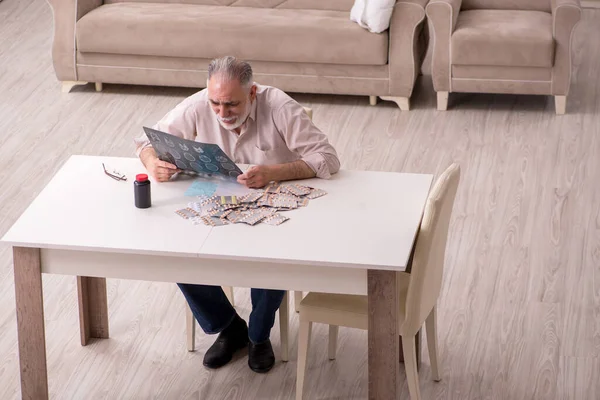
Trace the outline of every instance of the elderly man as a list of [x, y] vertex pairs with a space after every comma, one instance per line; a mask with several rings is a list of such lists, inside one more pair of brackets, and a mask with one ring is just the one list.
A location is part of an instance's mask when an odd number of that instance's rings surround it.
[[[252, 69], [249, 64], [230, 56], [211, 61], [208, 70], [207, 88], [185, 99], [155, 125], [155, 129], [188, 139], [217, 144], [236, 163], [253, 164], [248, 170], [237, 178], [239, 183], [251, 188], [260, 188], [270, 182], [317, 177], [328, 178], [339, 170], [339, 162], [336, 152], [322, 132], [313, 124], [301, 105], [279, 89], [254, 83]], [[218, 368], [228, 363], [236, 351], [248, 346], [248, 365], [254, 372], [267, 372], [273, 367], [275, 359], [269, 338], [276, 314], [284, 295], [284, 290], [251, 289], [252, 310], [248, 324], [238, 315], [219, 286], [178, 284], [200, 326], [208, 334], [219, 334], [218, 338], [205, 354], [204, 365], [209, 368]], [[137, 153], [150, 174], [158, 181], [169, 181], [178, 171], [177, 167], [167, 162], [159, 160], [143, 135], [136, 140]]]

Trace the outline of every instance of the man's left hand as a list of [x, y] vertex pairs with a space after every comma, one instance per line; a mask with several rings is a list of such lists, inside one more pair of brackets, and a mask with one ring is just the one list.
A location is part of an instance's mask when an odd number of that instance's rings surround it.
[[242, 184], [249, 188], [261, 188], [263, 187], [273, 180], [272, 177], [271, 168], [268, 166], [261, 165], [259, 166], [253, 166], [249, 168], [245, 173], [237, 177], [237, 181]]

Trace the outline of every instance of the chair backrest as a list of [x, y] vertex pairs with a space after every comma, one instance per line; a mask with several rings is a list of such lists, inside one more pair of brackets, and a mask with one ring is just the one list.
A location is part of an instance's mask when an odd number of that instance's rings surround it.
[[190, 4], [216, 6], [248, 7], [255, 8], [299, 9], [314, 10], [350, 11], [355, 0], [289, 0], [285, 1], [279, 0], [104, 0], [105, 4], [124, 2], [162, 3], [181, 4]]
[[457, 190], [460, 179], [460, 165], [452, 164], [439, 177], [431, 191], [427, 200], [423, 217], [416, 241], [411, 268], [406, 301], [405, 320], [399, 331], [404, 336], [414, 336], [418, 331], [436, 303], [440, 292], [442, 280], [444, 259], [450, 219]]
[[551, 0], [463, 0], [461, 6], [461, 10], [484, 9], [513, 10], [527, 10], [551, 12]]

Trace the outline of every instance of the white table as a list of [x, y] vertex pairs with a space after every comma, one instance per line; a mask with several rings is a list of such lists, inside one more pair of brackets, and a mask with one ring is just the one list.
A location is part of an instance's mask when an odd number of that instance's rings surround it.
[[[173, 213], [195, 199], [183, 195], [192, 180], [184, 179], [166, 183], [152, 182], [152, 208], [135, 209], [133, 198], [133, 182], [136, 173], [146, 172], [139, 160], [131, 158], [72, 156], [1, 240], [13, 246], [22, 397], [26, 399], [47, 399], [48, 392], [41, 273], [51, 273], [78, 276], [81, 340], [84, 346], [91, 337], [108, 338], [108, 319], [105, 278], [194, 283], [369, 295], [369, 399], [396, 399], [398, 395], [398, 345], [396, 271], [404, 271], [408, 264], [432, 180], [432, 175], [353, 171], [341, 171], [329, 180], [310, 179], [303, 183], [326, 190], [328, 195], [311, 201], [307, 207], [285, 213], [292, 219], [279, 226], [259, 225], [252, 227], [241, 224], [213, 227], [194, 225]], [[119, 182], [105, 175], [102, 168], [103, 163], [128, 175], [127, 182]]]

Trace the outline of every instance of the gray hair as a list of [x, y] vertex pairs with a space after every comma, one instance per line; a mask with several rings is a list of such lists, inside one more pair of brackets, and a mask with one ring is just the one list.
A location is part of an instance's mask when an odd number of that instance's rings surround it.
[[238, 80], [243, 87], [248, 88], [253, 84], [253, 73], [251, 65], [247, 62], [239, 60], [232, 56], [227, 56], [225, 57], [219, 58], [212, 60], [208, 67], [208, 77], [207, 84], [213, 75], [214, 76], [219, 75], [229, 81]]

